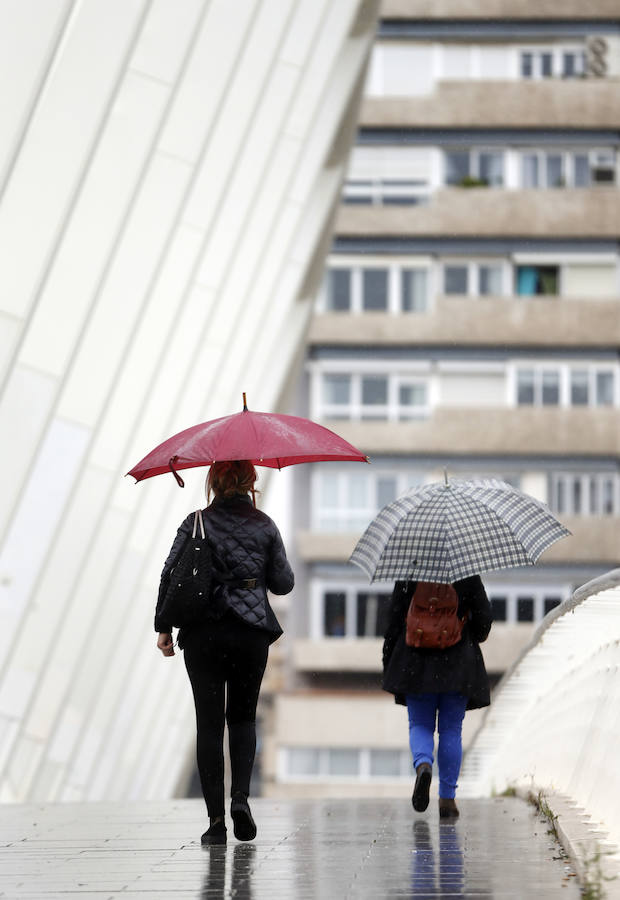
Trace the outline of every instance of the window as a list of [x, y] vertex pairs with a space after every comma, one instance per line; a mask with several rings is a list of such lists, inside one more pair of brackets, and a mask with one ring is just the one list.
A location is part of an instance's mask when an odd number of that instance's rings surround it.
[[362, 269], [362, 301], [364, 311], [383, 311], [388, 309], [388, 273], [387, 269], [372, 269]]
[[349, 269], [336, 268], [328, 269], [327, 276], [327, 286], [326, 290], [327, 304], [328, 309], [334, 311], [348, 311], [351, 306], [351, 273]]
[[319, 394], [320, 401], [313, 415], [320, 418], [334, 419], [398, 421], [402, 419], [422, 418], [428, 415], [428, 389], [426, 376], [406, 376], [397, 372], [389, 373], [362, 373], [342, 374], [326, 372], [319, 372], [318, 377], [320, 383]]
[[313, 469], [311, 487], [312, 529], [321, 532], [361, 532], [375, 515], [387, 504], [403, 494], [409, 489], [422, 483], [422, 474], [414, 471], [387, 472], [364, 467], [358, 475], [349, 468], [340, 470], [337, 463], [331, 463], [323, 466], [317, 463]]
[[516, 370], [516, 405], [553, 405], [584, 406], [617, 406], [617, 377], [614, 370], [594, 365], [573, 367], [565, 364], [561, 366], [519, 366]]
[[518, 623], [525, 625], [539, 623], [547, 613], [562, 603], [570, 594], [571, 590], [569, 586], [556, 587], [535, 587], [525, 593], [515, 585], [503, 590], [489, 591], [489, 597], [495, 623], [513, 624]]
[[525, 597], [521, 596], [517, 598], [517, 620], [520, 622], [534, 622], [534, 597]]
[[563, 149], [553, 150], [529, 149], [521, 152], [521, 188], [532, 188], [588, 187], [598, 183], [609, 184], [616, 182], [616, 155], [613, 149], [583, 151]]
[[479, 261], [460, 262], [444, 261], [443, 266], [443, 290], [445, 295], [468, 296], [500, 296], [504, 294], [504, 279], [503, 274], [504, 266], [503, 262]]
[[319, 633], [313, 636], [317, 638], [379, 638], [383, 636], [387, 623], [387, 608], [391, 593], [387, 591], [358, 590], [349, 586], [338, 590], [324, 589], [321, 593], [322, 615], [320, 621]]
[[320, 305], [326, 312], [346, 312], [363, 313], [368, 312], [417, 313], [426, 311], [428, 305], [429, 285], [428, 267], [419, 267], [407, 266], [394, 263], [389, 266], [352, 265], [348, 267], [337, 265], [330, 266], [326, 273]]
[[582, 77], [585, 72], [585, 54], [583, 48], [579, 46], [569, 47], [562, 47], [557, 46], [550, 48], [528, 48], [520, 51], [520, 74], [523, 79], [536, 79], [557, 77], [568, 78]]
[[559, 266], [519, 265], [516, 268], [516, 293], [520, 296], [548, 295], [557, 296], [559, 292]]
[[445, 265], [444, 270], [444, 293], [447, 295], [464, 295], [468, 294], [468, 267], [464, 265]]
[[404, 312], [423, 312], [427, 309], [428, 286], [428, 274], [426, 269], [403, 269], [401, 273], [401, 310]]
[[498, 150], [487, 150], [473, 148], [465, 150], [447, 150], [444, 154], [444, 174], [445, 184], [456, 186], [486, 186], [499, 187], [504, 184], [504, 151]]
[[620, 514], [620, 475], [616, 473], [561, 473], [549, 475], [549, 506], [551, 511], [559, 515], [596, 516], [611, 516]]
[[507, 618], [507, 598], [500, 596], [491, 596], [490, 599], [491, 607], [494, 621], [505, 622]]
[[366, 782], [371, 780], [386, 781], [411, 779], [411, 756], [408, 748], [328, 747], [283, 747], [280, 754], [279, 777], [281, 781], [357, 781]]

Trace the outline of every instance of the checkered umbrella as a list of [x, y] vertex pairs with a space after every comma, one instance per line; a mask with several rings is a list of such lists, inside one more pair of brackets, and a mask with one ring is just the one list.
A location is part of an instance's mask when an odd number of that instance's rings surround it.
[[482, 572], [524, 565], [533, 565], [548, 547], [571, 532], [561, 525], [544, 504], [504, 482], [493, 479], [451, 481], [444, 484], [436, 483], [413, 489], [383, 508], [370, 524], [355, 547], [350, 559], [374, 581], [395, 580], [418, 580], [448, 583]]

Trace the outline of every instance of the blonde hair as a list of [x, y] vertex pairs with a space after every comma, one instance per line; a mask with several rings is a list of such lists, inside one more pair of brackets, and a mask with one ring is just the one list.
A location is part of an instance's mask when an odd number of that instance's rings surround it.
[[218, 498], [223, 498], [250, 493], [254, 494], [254, 484], [258, 478], [254, 465], [248, 460], [229, 460], [215, 462], [210, 468], [206, 483], [207, 503], [212, 493]]

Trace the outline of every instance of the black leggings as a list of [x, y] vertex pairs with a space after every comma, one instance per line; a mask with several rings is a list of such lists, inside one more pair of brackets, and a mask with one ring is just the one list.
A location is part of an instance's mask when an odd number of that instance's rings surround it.
[[231, 795], [238, 791], [248, 795], [256, 747], [256, 708], [271, 637], [268, 632], [245, 624], [230, 611], [221, 620], [211, 621], [190, 634], [184, 635], [185, 662], [194, 695], [197, 725], [197, 761], [201, 785], [210, 819], [224, 815], [224, 758], [223, 743], [225, 718], [228, 725], [231, 769]]

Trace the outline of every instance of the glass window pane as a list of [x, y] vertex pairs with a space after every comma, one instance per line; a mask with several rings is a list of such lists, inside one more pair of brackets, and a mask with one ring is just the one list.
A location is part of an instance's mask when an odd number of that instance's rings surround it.
[[447, 151], [445, 154], [445, 184], [457, 185], [470, 175], [470, 156], [469, 151]]
[[588, 374], [587, 370], [575, 369], [570, 372], [571, 392], [571, 405], [588, 405], [589, 399], [589, 393]]
[[557, 494], [555, 511], [559, 514], [566, 513], [566, 486], [564, 478], [558, 480], [556, 487]]
[[408, 270], [404, 269], [401, 274], [401, 308], [403, 312], [422, 312], [426, 310], [427, 306], [428, 284], [427, 269], [414, 269]]
[[581, 479], [578, 475], [573, 478], [572, 489], [572, 509], [574, 514], [582, 514], [582, 486]]
[[534, 389], [534, 369], [520, 369], [517, 373], [517, 401], [518, 405], [533, 405], [535, 400]]
[[351, 508], [368, 508], [369, 504], [368, 500], [369, 490], [369, 479], [364, 475], [349, 475], [347, 479], [347, 505]]
[[598, 513], [599, 504], [598, 499], [599, 487], [597, 478], [595, 476], [591, 476], [588, 480], [588, 510], [589, 514], [594, 515]]
[[577, 63], [576, 54], [573, 52], [563, 52], [562, 73], [563, 77], [574, 77], [577, 73]]
[[327, 277], [327, 309], [331, 311], [349, 311], [351, 304], [351, 273], [350, 269], [336, 268], [328, 270]]
[[504, 181], [503, 172], [503, 152], [493, 152], [485, 151], [479, 153], [479, 177], [491, 186], [502, 186]]
[[533, 54], [530, 52], [521, 52], [521, 76], [524, 78], [532, 78], [533, 74]]
[[397, 485], [395, 477], [383, 476], [377, 479], [376, 488], [377, 504], [377, 508], [380, 509], [395, 499], [397, 495]]
[[558, 296], [558, 267], [538, 267], [538, 279], [537, 294]]
[[585, 154], [574, 154], [573, 158], [574, 172], [574, 186], [579, 187], [586, 187], [590, 185], [590, 169], [588, 156]]
[[400, 758], [401, 754], [399, 750], [379, 749], [370, 749], [370, 775], [373, 777], [398, 777], [400, 774]]
[[596, 373], [596, 405], [601, 406], [612, 406], [614, 402], [614, 383], [613, 372], [600, 371]]
[[338, 487], [338, 475], [335, 473], [322, 473], [320, 477], [319, 486], [319, 501], [322, 508], [336, 508], [339, 506]]
[[362, 392], [362, 403], [364, 406], [371, 405], [383, 405], [387, 403], [388, 395], [388, 380], [387, 376], [363, 376], [361, 380]]
[[561, 605], [561, 597], [544, 597], [544, 613], [545, 615], [558, 606]]
[[485, 295], [500, 296], [502, 293], [502, 269], [500, 265], [479, 265], [479, 294], [485, 296]]
[[468, 293], [468, 267], [459, 265], [444, 265], [444, 293], [447, 295], [462, 295]]
[[331, 748], [327, 751], [328, 755], [328, 775], [354, 776], [359, 775], [359, 751], [356, 749], [341, 749]]
[[319, 750], [315, 748], [288, 748], [287, 754], [288, 762], [288, 773], [291, 775], [306, 776], [319, 774]]
[[537, 154], [523, 154], [522, 159], [522, 188], [535, 188], [539, 186], [539, 162]]
[[546, 78], [551, 77], [553, 73], [552, 68], [552, 54], [549, 52], [542, 52], [540, 56], [541, 76]]
[[499, 622], [507, 620], [507, 597], [491, 596], [490, 600], [492, 611], [494, 621]]
[[419, 383], [404, 383], [399, 385], [398, 396], [398, 401], [399, 405], [398, 414], [399, 419], [406, 419], [414, 416], [424, 410], [427, 402], [426, 389], [426, 385]]
[[614, 498], [615, 488], [614, 479], [610, 477], [611, 478], [605, 478], [602, 483], [602, 513], [605, 515], [611, 515], [615, 514], [615, 507]]
[[386, 310], [388, 306], [388, 273], [386, 269], [376, 269], [364, 269], [362, 272], [362, 287], [363, 291], [362, 304], [363, 309], [367, 311], [380, 310]]
[[546, 154], [546, 185], [550, 188], [564, 186], [563, 163], [562, 155], [558, 154]]
[[351, 380], [349, 375], [343, 374], [325, 374], [322, 378], [322, 402], [327, 405], [346, 405], [350, 403], [350, 396]]
[[377, 594], [371, 593], [359, 592], [357, 595], [357, 624], [356, 633], [358, 637], [377, 637], [383, 633], [378, 630], [379, 608], [379, 600]]
[[345, 617], [346, 601], [344, 592], [325, 592], [324, 597], [324, 635], [332, 637], [343, 637], [345, 634]]
[[517, 597], [517, 620], [520, 622], [534, 622], [534, 599], [531, 597]]
[[558, 405], [560, 398], [560, 377], [559, 372], [546, 370], [542, 373], [542, 401], [543, 405]]

